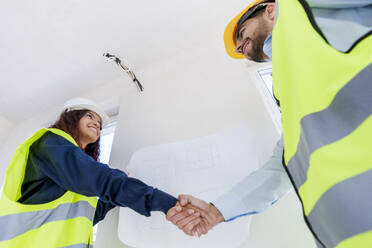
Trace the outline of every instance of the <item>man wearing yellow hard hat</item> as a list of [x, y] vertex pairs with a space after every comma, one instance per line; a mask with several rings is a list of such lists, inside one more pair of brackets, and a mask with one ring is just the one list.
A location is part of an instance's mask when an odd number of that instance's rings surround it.
[[[180, 196], [181, 205], [191, 204], [201, 209], [207, 221], [205, 228], [209, 229], [223, 221], [230, 221], [241, 216], [259, 213], [274, 203], [293, 186], [302, 203], [305, 221], [314, 237], [317, 247], [369, 247], [372, 242], [372, 196], [370, 189], [372, 185], [372, 156], [370, 151], [372, 136], [372, 0], [290, 0], [264, 1], [260, 0], [254, 2], [241, 12], [227, 25], [224, 36], [226, 51], [233, 58], [240, 59], [244, 58], [259, 62], [273, 59], [273, 83], [274, 93], [281, 106], [284, 145], [279, 141], [272, 157], [261, 169], [248, 176], [231, 190], [210, 204], [191, 196]], [[194, 231], [183, 218], [188, 218], [184, 211], [176, 212], [171, 210], [166, 217], [186, 232]]]
[[271, 33], [274, 25], [275, 9], [275, 0], [256, 0], [230, 21], [225, 29], [224, 38], [225, 47], [228, 54], [233, 58], [238, 59], [242, 59], [244, 58], [258, 62], [271, 60]]

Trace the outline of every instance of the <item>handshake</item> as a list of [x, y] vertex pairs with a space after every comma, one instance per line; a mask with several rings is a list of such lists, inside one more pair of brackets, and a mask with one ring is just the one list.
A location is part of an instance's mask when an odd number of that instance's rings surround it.
[[175, 206], [168, 210], [166, 217], [167, 220], [171, 222], [184, 232], [187, 235], [200, 237], [200, 236], [205, 234], [217, 224], [224, 221], [224, 218], [217, 208], [212, 204], [206, 202], [202, 200], [196, 198], [190, 195], [179, 195], [177, 204]]

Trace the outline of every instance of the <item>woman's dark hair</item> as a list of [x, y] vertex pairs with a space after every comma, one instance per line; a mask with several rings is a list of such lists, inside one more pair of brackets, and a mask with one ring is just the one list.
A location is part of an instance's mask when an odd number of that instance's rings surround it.
[[[64, 131], [72, 136], [79, 146], [81, 149], [82, 147], [79, 139], [80, 135], [80, 131], [78, 127], [78, 124], [80, 120], [89, 110], [76, 110], [72, 111], [66, 111], [62, 112], [62, 113], [57, 121], [48, 128], [56, 128]], [[100, 138], [97, 138], [99, 139], [95, 142], [87, 145], [84, 151], [84, 152], [90, 156], [95, 160], [98, 161], [100, 150], [99, 146]]]

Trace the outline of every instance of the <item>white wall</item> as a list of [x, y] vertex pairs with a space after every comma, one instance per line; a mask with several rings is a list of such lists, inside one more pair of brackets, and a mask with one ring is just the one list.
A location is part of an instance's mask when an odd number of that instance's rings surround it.
[[9, 152], [6, 151], [7, 146], [6, 143], [8, 137], [15, 125], [6, 118], [2, 116], [0, 116], [0, 145], [0, 185], [2, 185], [4, 174], [7, 167], [7, 163], [8, 159], [5, 158], [9, 157], [7, 155]]
[[10, 132], [14, 125], [12, 122], [3, 116], [0, 115], [0, 144], [7, 138]]
[[[268, 158], [278, 137], [272, 122], [254, 85], [251, 76], [243, 62], [229, 59], [225, 53], [223, 47], [209, 46], [203, 46], [187, 52], [137, 72], [137, 76], [142, 80], [145, 90], [143, 95], [137, 93], [134, 87], [128, 89], [127, 94], [123, 97], [110, 162], [111, 166], [118, 168], [125, 168], [133, 152], [142, 147], [155, 144], [173, 142], [212, 134], [226, 128], [242, 123], [248, 124], [252, 131], [261, 138], [260, 146], [262, 147], [262, 162]], [[259, 216], [254, 217], [251, 228], [252, 232], [243, 246], [252, 248], [273, 247], [300, 248], [314, 247], [312, 239], [303, 222], [301, 215], [301, 208], [293, 192], [270, 210]], [[95, 247], [99, 248], [110, 247], [127, 247], [118, 240], [118, 208], [114, 208], [99, 225]], [[150, 91], [151, 98], [145, 93]], [[235, 103], [246, 103], [240, 105]]]

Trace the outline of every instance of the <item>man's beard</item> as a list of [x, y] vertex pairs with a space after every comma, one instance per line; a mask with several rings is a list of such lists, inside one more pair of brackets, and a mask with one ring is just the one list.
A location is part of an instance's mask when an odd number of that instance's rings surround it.
[[252, 39], [252, 50], [251, 54], [249, 54], [251, 59], [256, 62], [262, 62], [266, 61], [264, 52], [263, 51], [264, 42], [265, 42], [267, 34], [267, 24], [262, 20], [260, 20], [258, 26], [262, 28], [258, 29], [257, 30], [254, 35], [254, 37], [256, 38]]

